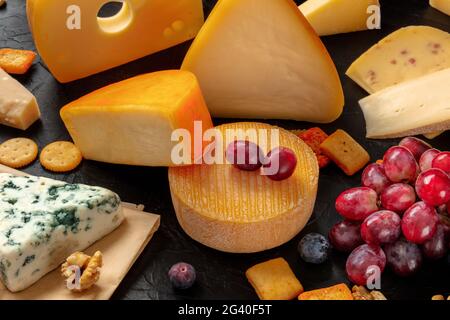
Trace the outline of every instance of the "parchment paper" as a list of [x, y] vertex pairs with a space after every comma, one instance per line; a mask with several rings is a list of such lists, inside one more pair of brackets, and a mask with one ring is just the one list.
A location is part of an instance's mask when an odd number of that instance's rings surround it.
[[[60, 272], [59, 268], [54, 270], [39, 280], [32, 286], [18, 293], [11, 293], [0, 282], [0, 300], [29, 300], [33, 299], [42, 300], [106, 300], [110, 298], [120, 283], [159, 227], [160, 220], [160, 216], [153, 214], [142, 212], [142, 207], [133, 204], [123, 203], [125, 220], [117, 229], [84, 251], [88, 254], [92, 254], [99, 249], [103, 254], [103, 266], [101, 270], [100, 278], [96, 285], [82, 293], [74, 293], [66, 288], [65, 281]], [[0, 165], [0, 173], [10, 173], [20, 175], [25, 175], [22, 172]]]

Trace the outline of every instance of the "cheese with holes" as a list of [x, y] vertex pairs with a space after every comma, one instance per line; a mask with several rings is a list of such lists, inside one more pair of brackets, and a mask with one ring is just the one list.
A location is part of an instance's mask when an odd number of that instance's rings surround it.
[[[171, 151], [179, 143], [172, 140], [172, 133], [177, 129], [185, 129], [193, 138], [197, 120], [201, 125], [202, 131], [196, 132], [202, 136], [203, 131], [212, 127], [212, 121], [205, 103], [196, 78], [192, 73], [186, 71], [170, 70], [142, 75], [110, 85], [78, 99], [62, 108], [60, 114], [73, 140], [86, 159], [117, 164], [148, 166], [170, 166], [176, 164], [172, 160]], [[195, 150], [194, 146], [191, 150], [191, 160], [194, 159]]]
[[179, 0], [175, 1], [157, 0], [125, 0], [122, 8], [115, 16], [107, 18], [101, 18], [97, 16], [100, 9], [105, 2], [104, 0], [27, 0], [27, 7], [28, 19], [35, 43], [40, 55], [56, 79], [63, 83], [75, 80], [109, 69], [194, 38], [204, 21], [202, 0]]
[[0, 67], [0, 124], [23, 130], [27, 129], [36, 121], [40, 118], [40, 111], [36, 99], [30, 91], [29, 91], [16, 80], [3, 70]]
[[70, 184], [50, 179], [26, 176], [22, 177], [0, 173], [0, 278], [3, 284], [12, 292], [20, 291], [30, 286], [50, 271], [59, 266], [67, 256], [79, 250], [83, 250], [118, 227], [124, 219], [120, 199], [115, 193], [102, 188], [76, 184]]
[[360, 104], [363, 111], [366, 122], [368, 138], [393, 138], [427, 133], [446, 130], [450, 129], [450, 92], [449, 88], [450, 80], [450, 68], [396, 85], [385, 89], [361, 100]]
[[[169, 179], [172, 198], [178, 221], [187, 234], [197, 241], [209, 247], [226, 252], [243, 253], [263, 251], [283, 244], [290, 240], [302, 230], [313, 212], [318, 184], [319, 170], [316, 157], [310, 148], [294, 134], [282, 129], [265, 124], [244, 122], [224, 125], [217, 127], [219, 138], [215, 141], [220, 141], [212, 153], [224, 156], [227, 145], [235, 140], [247, 140], [257, 143], [266, 155], [273, 147], [280, 145], [292, 149], [297, 156], [298, 164], [292, 177], [282, 181], [274, 181], [256, 171], [251, 172], [239, 170], [229, 163], [218, 161], [214, 164], [202, 164], [185, 167], [169, 168]], [[279, 132], [279, 142], [271, 136]], [[240, 136], [237, 130], [241, 130]]]
[[373, 93], [381, 90], [390, 86], [450, 67], [450, 34], [435, 28], [424, 26], [410, 26], [398, 30], [383, 39], [371, 48], [355, 61], [346, 72], [346, 74], [368, 92]]
[[[305, 16], [308, 21], [316, 31], [318, 35], [323, 36], [344, 33], [366, 30], [368, 29], [368, 22], [373, 15], [379, 14], [379, 1], [377, 0], [308, 0], [299, 6], [300, 10]], [[370, 6], [377, 6], [378, 8], [375, 10]]]
[[436, 9], [450, 16], [450, 0], [430, 0], [430, 5]]
[[182, 69], [192, 71], [199, 79], [208, 106], [213, 116], [232, 118], [251, 118], [266, 119], [271, 118], [301, 120], [323, 123], [331, 122], [338, 118], [342, 112], [344, 103], [343, 91], [334, 65], [324, 46], [292, 0], [220, 0], [215, 7], [191, 46], [183, 63]]

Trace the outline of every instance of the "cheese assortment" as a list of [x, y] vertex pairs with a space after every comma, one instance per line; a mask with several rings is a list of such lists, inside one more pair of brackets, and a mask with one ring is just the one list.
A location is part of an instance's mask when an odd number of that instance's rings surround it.
[[436, 9], [450, 16], [450, 1], [446, 0], [430, 0], [430, 5]]
[[450, 67], [450, 34], [444, 31], [434, 28], [426, 26], [409, 26], [398, 30], [390, 34], [372, 47], [351, 64], [346, 73], [350, 78], [371, 94], [386, 88], [400, 83], [409, 80]]
[[[312, 214], [317, 191], [319, 170], [315, 154], [304, 142], [292, 133], [266, 124], [246, 122], [222, 125], [216, 128], [226, 141], [227, 130], [256, 130], [265, 136], [269, 144], [272, 130], [279, 130], [279, 145], [290, 148], [297, 157], [297, 166], [292, 176], [284, 181], [274, 181], [256, 172], [241, 171], [230, 164], [204, 164], [185, 167], [169, 168], [169, 179], [172, 198], [179, 223], [188, 235], [205, 245], [222, 251], [238, 253], [258, 252], [276, 247], [290, 240], [302, 230]], [[218, 144], [215, 154], [223, 153], [227, 147], [226, 143]], [[248, 141], [258, 143], [258, 134], [248, 136]], [[271, 147], [266, 146], [263, 151], [266, 155]]]
[[120, 225], [123, 220], [121, 201], [115, 193], [102, 188], [76, 184], [71, 184], [50, 179], [27, 176], [22, 177], [1, 173], [0, 180], [1, 201], [0, 206], [0, 218], [2, 222], [0, 226], [0, 279], [7, 288], [14, 292], [20, 291], [30, 286], [47, 273], [57, 267], [72, 252], [86, 248], [112, 231]]
[[371, 15], [375, 15], [379, 13], [378, 11], [374, 11], [370, 6], [380, 6], [378, 0], [308, 0], [299, 6], [299, 8], [319, 36], [324, 36], [359, 31], [367, 30]]
[[181, 69], [191, 71], [198, 77], [207, 105], [213, 116], [231, 118], [287, 119], [326, 123], [336, 120], [342, 112], [344, 103], [343, 91], [334, 65], [326, 49], [292, 0], [219, 0], [188, 52]]
[[123, 2], [122, 8], [115, 16], [107, 18], [101, 18], [97, 16], [105, 0], [53, 0], [47, 1], [27, 0], [27, 11], [28, 19], [35, 43], [41, 57], [57, 80], [64, 83], [79, 79], [117, 66], [173, 46], [193, 38], [204, 22], [202, 0], [182, 0], [172, 1], [150, 0], [128, 0]]
[[[192, 73], [185, 71], [169, 70], [139, 76], [105, 87], [83, 97], [63, 107], [60, 112], [63, 120], [74, 142], [86, 159], [118, 164], [149, 166], [169, 166], [174, 165], [171, 156], [172, 149], [179, 142], [170, 140], [175, 129], [185, 129], [194, 137], [195, 121], [200, 121], [204, 131], [212, 127], [212, 122], [196, 78]], [[194, 159], [194, 147], [191, 159]]]
[[36, 121], [40, 118], [40, 110], [36, 99], [30, 91], [29, 91], [17, 81], [0, 68], [0, 124], [23, 130], [27, 129]]
[[[329, 136], [320, 128], [292, 132], [260, 122], [227, 123], [214, 128], [211, 116], [227, 118], [279, 119], [324, 123], [335, 121], [343, 112], [344, 94], [336, 67], [319, 37], [378, 28], [373, 23], [381, 19], [379, 0], [308, 0], [298, 7], [293, 0], [219, 0], [205, 23], [201, 0], [126, 0], [116, 15], [106, 18], [97, 16], [104, 0], [27, 0], [27, 15], [30, 28], [40, 56], [56, 79], [63, 83], [81, 79], [195, 38], [179, 70], [167, 70], [144, 74], [101, 88], [66, 105], [59, 112], [73, 142], [57, 141], [42, 149], [39, 159], [44, 168], [56, 174], [76, 169], [83, 159], [122, 165], [168, 167], [168, 177], [174, 210], [180, 226], [191, 238], [208, 247], [228, 253], [253, 253], [271, 249], [287, 243], [302, 231], [313, 213], [318, 189], [319, 171], [333, 161], [349, 176], [358, 173], [370, 160], [370, 154], [342, 128]], [[315, 232], [304, 235], [298, 245], [298, 253], [304, 262], [318, 266], [331, 258], [330, 248], [351, 252], [345, 267], [349, 279], [360, 286], [368, 283], [366, 264], [383, 270], [389, 264], [397, 274], [400, 259], [392, 259], [405, 243], [384, 241], [385, 234], [403, 235], [412, 243], [418, 243], [419, 236], [431, 243], [421, 242], [424, 256], [437, 257], [443, 249], [433, 250], [438, 240], [430, 235], [450, 209], [449, 153], [434, 149], [424, 141], [410, 137], [386, 152], [383, 159], [366, 167], [362, 175], [363, 187], [347, 190], [338, 197], [334, 205], [344, 219], [330, 229], [329, 238]], [[70, 294], [84, 294], [99, 281], [104, 257], [100, 249], [90, 248], [88, 253], [80, 252], [114, 230], [124, 221], [127, 207], [114, 192], [103, 188], [58, 181], [46, 178], [0, 173], [0, 281], [12, 292], [23, 291], [59, 265]], [[345, 73], [370, 94], [359, 102], [366, 121], [367, 138], [393, 138], [419, 134], [432, 138], [450, 128], [450, 34], [429, 26], [408, 26], [393, 32], [360, 56]], [[306, 292], [287, 262], [282, 257], [252, 266], [245, 274], [260, 299], [337, 300], [384, 300], [382, 293], [342, 284]], [[0, 124], [26, 131], [41, 115], [34, 95], [8, 74], [25, 74], [37, 55], [31, 51], [0, 47]], [[0, 144], [0, 163], [18, 168], [31, 164], [38, 156], [38, 145], [28, 138], [14, 138]], [[197, 272], [193, 265], [181, 261], [170, 268], [167, 277], [175, 289], [184, 290], [196, 285]], [[391, 189], [421, 200], [396, 219], [398, 195], [388, 194]], [[418, 206], [430, 213], [428, 239], [418, 230], [412, 212]], [[180, 144], [176, 131], [181, 133], [188, 161], [176, 161], [174, 152]], [[430, 5], [447, 14], [450, 10], [449, 0], [430, 0]], [[80, 269], [80, 287], [71, 289], [73, 266]], [[399, 182], [405, 181], [416, 181], [415, 188]], [[370, 221], [393, 225], [371, 226]], [[419, 167], [431, 167], [419, 175]], [[397, 160], [396, 151], [405, 158]], [[386, 210], [378, 211], [380, 202]]]
[[449, 88], [450, 78], [450, 68], [438, 72], [430, 74], [424, 76], [383, 90], [363, 99], [359, 102], [365, 116], [368, 138], [391, 138], [422, 134], [430, 132], [450, 130], [450, 92]]

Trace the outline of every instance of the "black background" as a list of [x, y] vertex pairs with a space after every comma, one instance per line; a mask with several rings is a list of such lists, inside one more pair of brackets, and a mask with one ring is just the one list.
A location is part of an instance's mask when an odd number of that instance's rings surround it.
[[[190, 239], [178, 225], [170, 198], [166, 168], [146, 168], [121, 166], [85, 161], [77, 170], [68, 174], [53, 174], [44, 170], [37, 162], [26, 168], [26, 172], [75, 183], [84, 183], [106, 187], [118, 192], [124, 201], [144, 204], [147, 211], [162, 215], [161, 227], [128, 274], [114, 295], [113, 299], [256, 299], [256, 295], [243, 274], [247, 268], [257, 263], [276, 257], [285, 257], [306, 289], [314, 289], [347, 281], [344, 268], [346, 255], [333, 253], [329, 262], [319, 266], [308, 265], [300, 260], [296, 248], [298, 242], [304, 234], [312, 231], [326, 234], [331, 226], [340, 219], [334, 209], [334, 199], [345, 189], [359, 185], [360, 175], [349, 178], [333, 165], [321, 172], [318, 198], [313, 217], [305, 230], [290, 242], [278, 248], [257, 254], [241, 255], [222, 253], [208, 248]], [[353, 60], [379, 40], [400, 27], [411, 25], [429, 25], [450, 32], [450, 18], [428, 6], [428, 0], [384, 0], [382, 4], [382, 29], [378, 30], [324, 37], [324, 42], [334, 60], [340, 74], [346, 97], [345, 112], [338, 121], [321, 127], [330, 134], [337, 128], [344, 129], [357, 139], [370, 153], [373, 160], [379, 159], [389, 146], [396, 144], [398, 140], [366, 140], [364, 119], [357, 102], [367, 94], [343, 74]], [[143, 73], [179, 67], [190, 43], [185, 43], [175, 47], [94, 76], [64, 85], [57, 83], [39, 58], [28, 74], [15, 77], [36, 95], [42, 111], [42, 119], [25, 132], [2, 126], [0, 130], [0, 141], [19, 136], [30, 137], [38, 143], [40, 148], [56, 140], [70, 139], [59, 116], [59, 109], [67, 103], [100, 87]], [[427, 263], [418, 275], [403, 280], [386, 270], [382, 279], [382, 290], [389, 299], [429, 299], [434, 293], [450, 294], [450, 267], [444, 260], [433, 263]], [[0, 9], [0, 47], [8, 47], [35, 50], [32, 38], [27, 25], [24, 0], [9, 0], [7, 6]], [[198, 272], [198, 283], [191, 289], [184, 292], [175, 292], [168, 282], [166, 274], [170, 266], [178, 261], [185, 261], [194, 265]], [[450, 133], [448, 132], [431, 142], [437, 148], [449, 150]], [[267, 121], [290, 129], [311, 127], [311, 124], [288, 121]], [[208, 14], [216, 1], [204, 0], [205, 13]], [[214, 119], [216, 124], [235, 120]]]

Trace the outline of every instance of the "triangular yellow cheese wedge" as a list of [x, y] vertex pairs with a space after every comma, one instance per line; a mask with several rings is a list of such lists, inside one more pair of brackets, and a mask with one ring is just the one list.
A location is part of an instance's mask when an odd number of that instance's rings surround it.
[[235, 118], [289, 119], [323, 123], [331, 122], [339, 117], [343, 109], [344, 99], [339, 77], [332, 61], [324, 46], [293, 1], [289, 0], [220, 0], [196, 38], [185, 59], [182, 69], [192, 71], [198, 78], [209, 108], [213, 116]]

